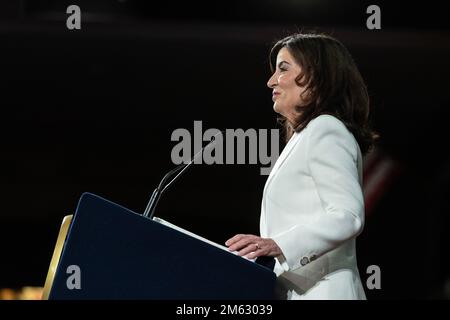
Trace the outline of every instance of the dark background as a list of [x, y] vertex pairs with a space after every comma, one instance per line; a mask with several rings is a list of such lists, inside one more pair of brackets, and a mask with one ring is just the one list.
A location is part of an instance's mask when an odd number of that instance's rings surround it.
[[[369, 299], [450, 298], [449, 239], [445, 232], [449, 226], [450, 160], [448, 153], [448, 121], [449, 117], [448, 76], [450, 68], [449, 20], [443, 2], [428, 1], [420, 6], [410, 2], [389, 3], [360, 1], [213, 1], [209, 2], [93, 1], [5, 1], [0, 2], [0, 103], [1, 109], [0, 156], [0, 287], [43, 286], [62, 217], [74, 212], [79, 196], [87, 190], [142, 213], [151, 193], [165, 172], [173, 167], [169, 154], [175, 143], [169, 140], [175, 128], [185, 128], [193, 132], [193, 120], [201, 120], [204, 128], [277, 128], [276, 118], [272, 109], [271, 92], [265, 85], [270, 75], [267, 58], [272, 42], [297, 30], [314, 30], [334, 35], [348, 47], [367, 83], [372, 101], [372, 124], [381, 136], [377, 149], [398, 165], [397, 173], [387, 177], [390, 182], [384, 185], [358, 240], [358, 262], [363, 282], [367, 279], [366, 268], [374, 264], [381, 267], [382, 290], [366, 290]], [[197, 165], [161, 199], [156, 215], [219, 243], [238, 233], [258, 233], [260, 203], [266, 176], [259, 175], [260, 165]], [[82, 30], [70, 31], [66, 28], [66, 7], [71, 4], [80, 5], [82, 13]], [[366, 9], [371, 3], [381, 6], [381, 30], [368, 30]]]

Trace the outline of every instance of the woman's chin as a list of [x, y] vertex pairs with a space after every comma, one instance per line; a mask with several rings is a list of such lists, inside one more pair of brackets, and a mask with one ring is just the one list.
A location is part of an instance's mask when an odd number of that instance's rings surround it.
[[279, 106], [278, 108], [277, 102], [274, 102], [273, 109], [276, 113], [280, 113]]
[[283, 114], [282, 107], [281, 109], [279, 104], [278, 106], [276, 102], [275, 101], [273, 108], [274, 111], [281, 116], [285, 116]]

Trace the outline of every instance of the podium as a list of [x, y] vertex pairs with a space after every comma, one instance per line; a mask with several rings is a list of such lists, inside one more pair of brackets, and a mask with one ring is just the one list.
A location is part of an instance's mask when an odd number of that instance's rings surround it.
[[272, 270], [185, 233], [145, 217], [117, 204], [90, 193], [84, 193], [81, 197], [72, 220], [63, 224], [52, 261], [54, 266], [49, 269], [44, 294], [49, 300], [70, 299], [165, 299], [171, 300], [222, 299], [274, 299], [276, 277]]

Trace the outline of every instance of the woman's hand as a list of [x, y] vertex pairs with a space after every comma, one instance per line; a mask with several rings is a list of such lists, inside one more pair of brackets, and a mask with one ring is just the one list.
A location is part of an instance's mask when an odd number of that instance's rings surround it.
[[253, 235], [238, 234], [226, 241], [225, 244], [231, 252], [238, 251], [239, 256], [244, 256], [247, 258], [252, 259], [256, 258], [260, 256], [270, 256], [274, 257], [278, 256], [282, 254], [281, 250], [275, 242], [275, 241], [269, 238], [263, 238]]

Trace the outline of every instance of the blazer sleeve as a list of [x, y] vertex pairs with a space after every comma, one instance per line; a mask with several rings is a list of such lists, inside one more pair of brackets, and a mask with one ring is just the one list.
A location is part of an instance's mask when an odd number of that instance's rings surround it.
[[313, 180], [324, 211], [314, 222], [307, 224], [300, 224], [294, 225], [286, 231], [273, 237], [273, 239], [284, 253], [278, 260], [285, 271], [297, 269], [336, 248], [344, 242], [356, 236], [362, 231], [364, 224], [364, 201], [362, 189], [360, 184], [357, 165], [358, 153], [358, 145], [352, 134], [348, 131], [344, 124], [332, 116], [322, 116], [310, 121], [309, 139], [306, 145], [307, 165], [310, 174]]

